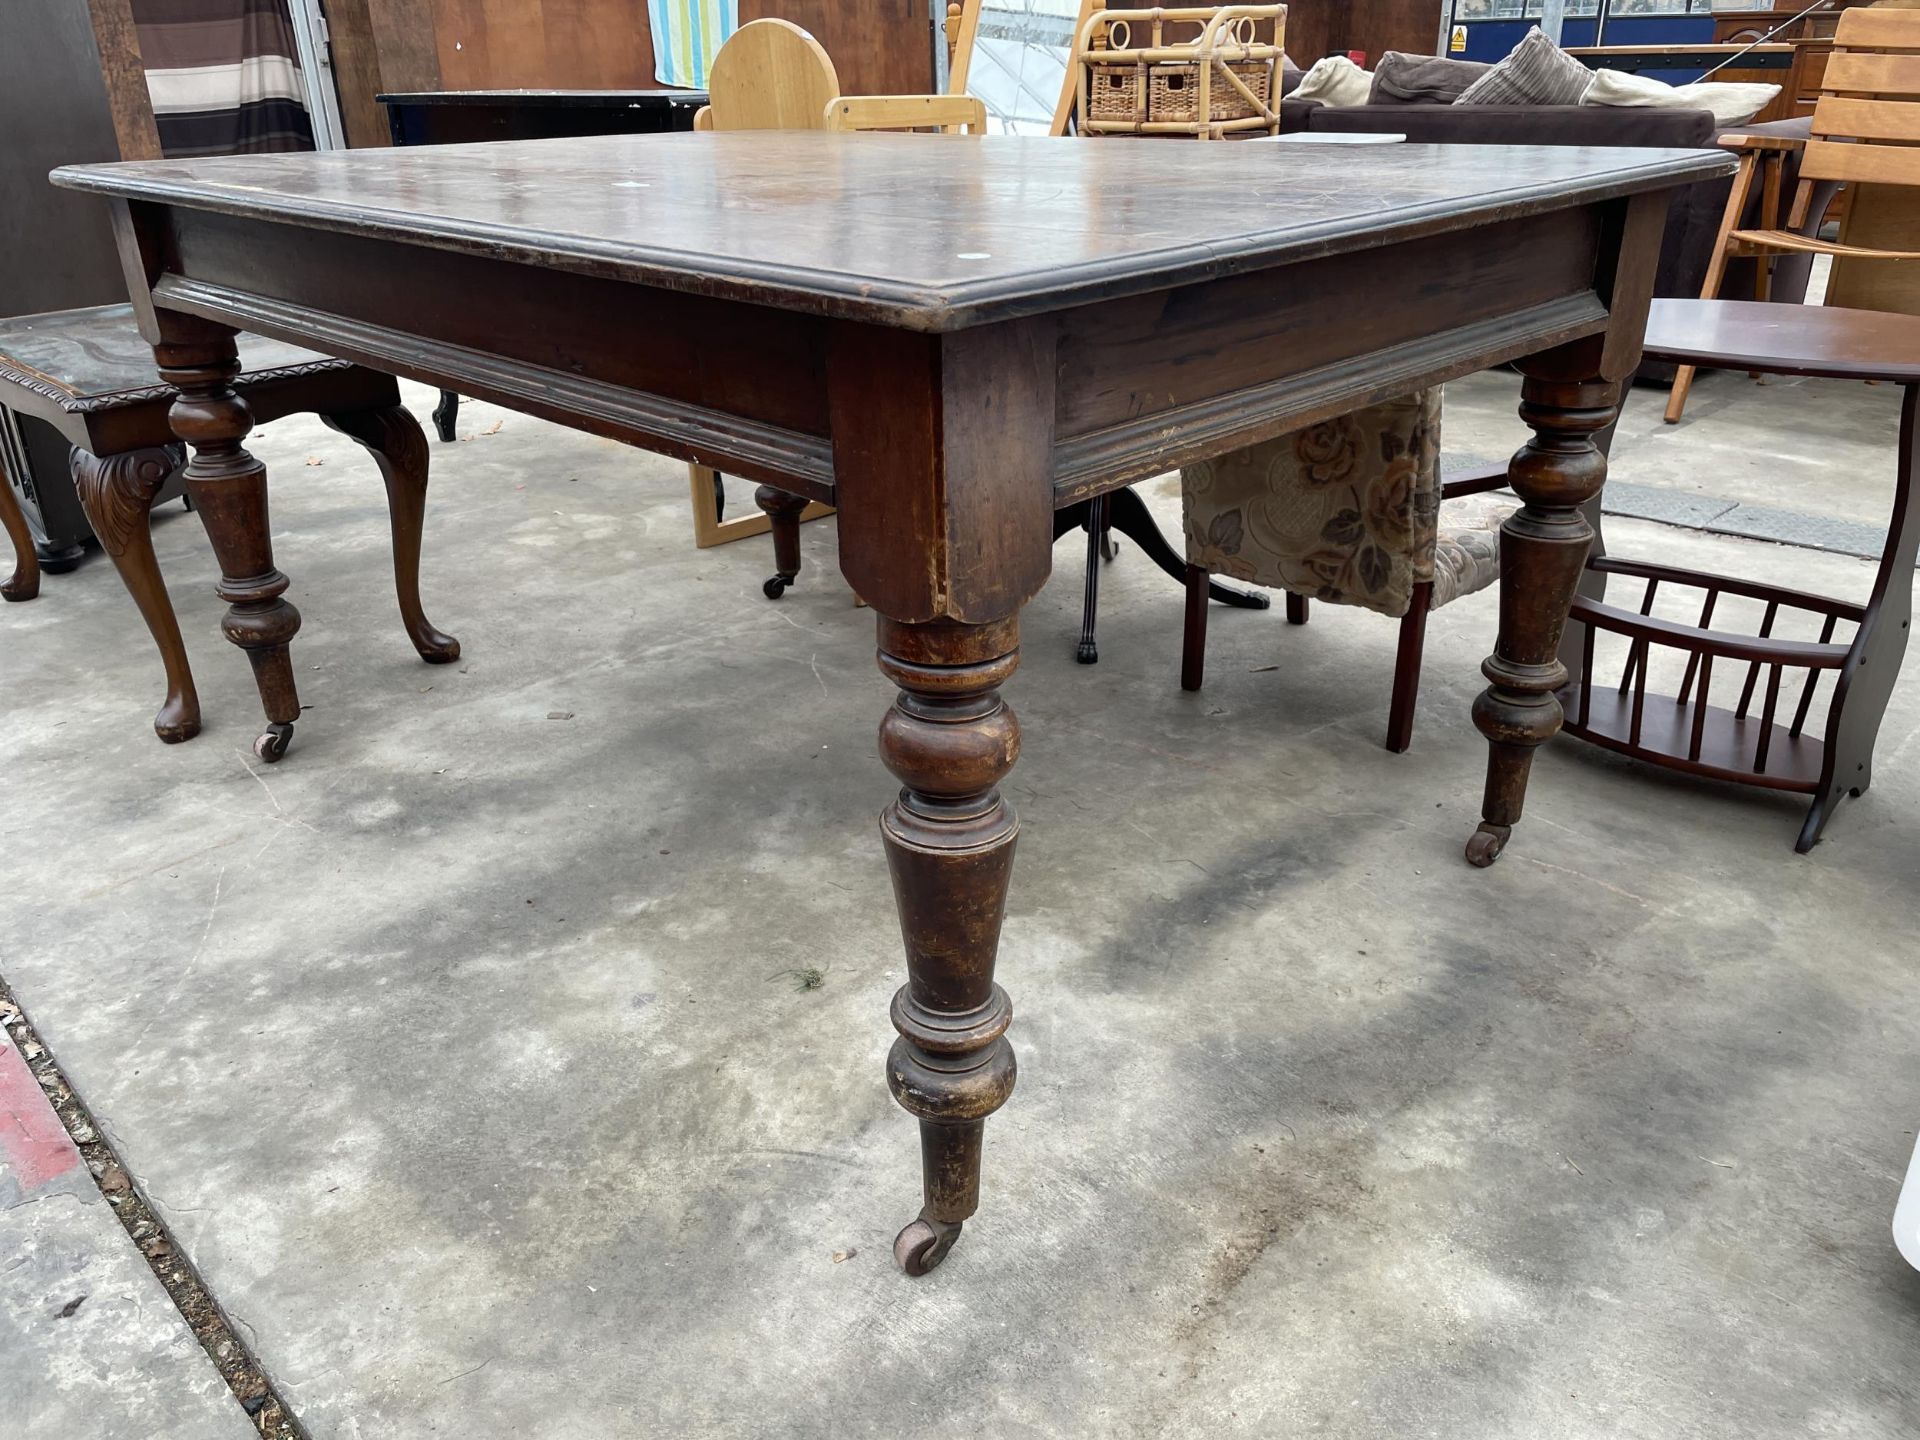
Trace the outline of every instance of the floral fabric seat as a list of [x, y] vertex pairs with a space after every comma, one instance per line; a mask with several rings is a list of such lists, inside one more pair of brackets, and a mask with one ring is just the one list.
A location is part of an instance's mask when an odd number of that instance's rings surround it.
[[1497, 531], [1480, 528], [1444, 530], [1439, 527], [1441, 392], [1437, 387], [1345, 415], [1181, 471], [1188, 561], [1211, 572], [1333, 603], [1357, 605], [1398, 619], [1408, 613], [1416, 586], [1432, 585], [1431, 609], [1483, 588], [1498, 579]]
[[[1389, 747], [1403, 750], [1410, 728], [1425, 613], [1494, 584], [1500, 575], [1499, 526], [1504, 514], [1472, 528], [1443, 528], [1439, 522], [1443, 489], [1440, 471], [1441, 390], [1437, 387], [1346, 414], [1181, 471], [1189, 576], [1215, 574], [1289, 591], [1289, 618], [1304, 622], [1307, 598], [1363, 607], [1403, 620], [1401, 672], [1415, 677], [1397, 690]], [[1188, 689], [1198, 689], [1206, 608], [1189, 606]]]

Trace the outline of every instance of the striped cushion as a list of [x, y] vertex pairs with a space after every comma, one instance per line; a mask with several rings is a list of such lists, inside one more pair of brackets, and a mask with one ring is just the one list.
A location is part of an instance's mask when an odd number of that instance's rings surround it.
[[1457, 105], [1515, 105], [1560, 106], [1579, 105], [1592, 82], [1592, 72], [1553, 43], [1541, 30], [1535, 28], [1501, 61], [1461, 93], [1453, 103]]

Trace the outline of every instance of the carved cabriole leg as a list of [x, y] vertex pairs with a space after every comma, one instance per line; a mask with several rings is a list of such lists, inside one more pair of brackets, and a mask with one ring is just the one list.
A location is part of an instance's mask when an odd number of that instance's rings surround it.
[[763, 484], [755, 492], [756, 503], [769, 519], [775, 556], [775, 575], [765, 582], [763, 590], [768, 599], [778, 599], [797, 578], [802, 566], [800, 543], [801, 516], [808, 504], [806, 498]]
[[1012, 1017], [1010, 1000], [992, 980], [1018, 830], [1014, 809], [997, 790], [1019, 755], [1019, 724], [998, 689], [1017, 667], [1017, 619], [984, 626], [906, 625], [879, 620], [879, 666], [901, 692], [880, 725], [880, 755], [903, 787], [880, 819], [906, 949], [909, 979], [893, 1000], [892, 1020], [900, 1035], [889, 1057], [889, 1083], [897, 1101], [920, 1120], [925, 1207], [896, 1240], [895, 1257], [909, 1274], [923, 1274], [941, 1261], [978, 1205], [984, 1122], [1011, 1096], [1016, 1059], [1004, 1036]]
[[1535, 435], [1514, 457], [1509, 470], [1511, 486], [1526, 504], [1503, 525], [1499, 636], [1494, 654], [1481, 665], [1490, 686], [1473, 705], [1474, 721], [1491, 746], [1481, 823], [1465, 849], [1469, 862], [1482, 868], [1496, 860], [1520, 817], [1534, 750], [1558, 733], [1564, 716], [1555, 692], [1567, 682], [1567, 671], [1558, 656], [1566, 616], [1581, 577], [1592, 533], [1579, 508], [1602, 489], [1608, 464], [1594, 437], [1615, 420], [1619, 385], [1598, 379], [1571, 381], [1553, 377], [1551, 367], [1522, 362], [1524, 381], [1520, 413]]
[[144, 619], [162, 656], [167, 682], [167, 696], [153, 723], [160, 740], [175, 744], [193, 738], [202, 729], [200, 708], [178, 622], [156, 560], [151, 538], [150, 515], [154, 497], [181, 464], [175, 449], [148, 448], [102, 458], [75, 447], [70, 454], [70, 468], [75, 488], [91, 526]]
[[320, 417], [328, 427], [354, 440], [371, 454], [381, 470], [389, 501], [396, 592], [405, 630], [421, 658], [432, 664], [447, 663], [460, 658], [460, 642], [435, 628], [424, 614], [418, 585], [429, 465], [429, 447], [424, 433], [410, 412], [399, 406], [373, 410]]
[[290, 582], [273, 564], [265, 467], [243, 447], [251, 426], [251, 412], [230, 384], [239, 367], [231, 328], [164, 313], [163, 330], [176, 337], [155, 344], [161, 376], [180, 391], [169, 413], [174, 433], [193, 448], [184, 476], [223, 573], [216, 591], [230, 606], [222, 625], [225, 635], [248, 653], [269, 725], [255, 745], [256, 755], [271, 764], [285, 755], [300, 710], [289, 647], [301, 621], [296, 609], [282, 598]]
[[11, 488], [4, 464], [0, 464], [0, 530], [4, 530], [14, 550], [14, 569], [10, 578], [0, 584], [0, 597], [7, 601], [28, 601], [38, 596], [40, 581], [40, 565], [26, 519]]

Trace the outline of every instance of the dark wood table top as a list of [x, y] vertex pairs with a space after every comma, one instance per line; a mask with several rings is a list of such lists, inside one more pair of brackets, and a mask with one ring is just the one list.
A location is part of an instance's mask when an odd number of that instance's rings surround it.
[[1820, 377], [1911, 383], [1920, 380], [1920, 317], [1886, 312], [1744, 301], [1661, 299], [1652, 304], [1645, 340], [1646, 356], [1691, 365]]
[[944, 331], [1550, 211], [1730, 173], [1733, 162], [1724, 152], [1617, 148], [1460, 146], [1347, 147], [1062, 143], [1049, 138], [760, 132], [598, 137], [501, 144], [224, 157], [61, 168], [52, 178], [68, 188], [415, 244], [922, 331]]
[[599, 90], [559, 89], [489, 89], [383, 93], [376, 96], [376, 103], [384, 105], [432, 105], [443, 106], [484, 105], [577, 108], [625, 108], [633, 106], [705, 105], [709, 98], [704, 90], [656, 88]]

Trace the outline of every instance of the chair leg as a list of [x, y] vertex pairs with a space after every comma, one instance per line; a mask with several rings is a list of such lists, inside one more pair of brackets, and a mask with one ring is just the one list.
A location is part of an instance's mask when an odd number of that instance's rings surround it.
[[1386, 748], [1393, 753], [1404, 753], [1410, 747], [1421, 675], [1426, 627], [1431, 605], [1432, 582], [1422, 582], [1413, 588], [1409, 610], [1401, 623], [1386, 743]]
[[1076, 652], [1076, 660], [1082, 664], [1094, 664], [1099, 661], [1096, 634], [1101, 565], [1109, 531], [1108, 516], [1108, 496], [1100, 495], [1089, 501], [1086, 523], [1088, 538], [1082, 629]]
[[456, 429], [460, 398], [456, 392], [441, 390], [438, 403], [432, 412], [432, 418], [441, 442], [450, 443], [456, 439]]
[[183, 463], [178, 450], [162, 447], [142, 449], [102, 458], [76, 447], [70, 453], [70, 468], [77, 495], [95, 533], [141, 613], [160, 652], [166, 676], [167, 694], [153, 725], [163, 743], [179, 743], [195, 737], [201, 729], [200, 708], [178, 622], [157, 563], [150, 532], [150, 511], [155, 495]]
[[1677, 424], [1682, 418], [1696, 374], [1695, 366], [1682, 365], [1677, 368], [1664, 418], [1666, 424]]
[[1308, 597], [1290, 591], [1286, 593], [1286, 616], [1288, 624], [1297, 625], [1305, 625], [1309, 618], [1309, 606]]
[[423, 431], [409, 411], [399, 406], [320, 417], [326, 426], [354, 440], [374, 458], [383, 476], [389, 500], [395, 582], [398, 603], [406, 633], [421, 658], [431, 664], [449, 663], [460, 658], [460, 642], [434, 627], [424, 614], [418, 582], [429, 465], [429, 448]]
[[1184, 691], [1197, 692], [1203, 685], [1208, 622], [1211, 576], [1202, 566], [1188, 564], [1185, 572], [1186, 596], [1183, 638], [1181, 686]]
[[0, 463], [0, 529], [4, 530], [14, 550], [14, 569], [10, 578], [0, 583], [0, 597], [7, 601], [29, 601], [38, 595], [40, 583], [40, 567], [39, 560], [26, 519], [11, 488], [4, 465]]
[[[1701, 291], [1701, 299], [1717, 299], [1725, 274], [1733, 231], [1739, 228], [1751, 190], [1757, 166], [1763, 162], [1756, 153], [1743, 155], [1730, 187], [1729, 195]], [[1666, 424], [1677, 424], [1683, 416], [1695, 375], [1695, 367], [1681, 366], [1677, 371], [1664, 419]], [[1777, 174], [1772, 180], [1773, 204], [1777, 205]], [[1771, 224], [1770, 217], [1763, 206], [1762, 224]], [[1763, 256], [1759, 262], [1764, 271], [1766, 261]]]
[[802, 567], [800, 540], [801, 516], [809, 503], [806, 499], [769, 485], [760, 485], [756, 491], [756, 503], [769, 519], [775, 555], [775, 575], [764, 583], [763, 592], [770, 599], [778, 599], [797, 578]]

